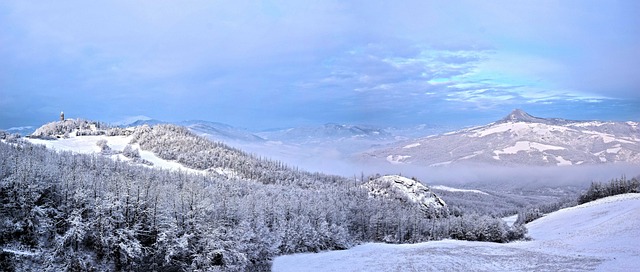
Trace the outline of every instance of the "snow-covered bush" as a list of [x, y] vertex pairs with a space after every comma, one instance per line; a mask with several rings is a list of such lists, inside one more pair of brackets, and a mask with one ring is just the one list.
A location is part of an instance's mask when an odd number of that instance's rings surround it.
[[108, 145], [108, 144], [107, 140], [103, 139], [96, 141], [96, 145], [101, 148], [101, 153], [109, 153], [111, 152], [111, 148]]
[[123, 150], [122, 153], [125, 157], [132, 158], [140, 158], [139, 150], [138, 149], [134, 149], [130, 146], [132, 145], [126, 145]]

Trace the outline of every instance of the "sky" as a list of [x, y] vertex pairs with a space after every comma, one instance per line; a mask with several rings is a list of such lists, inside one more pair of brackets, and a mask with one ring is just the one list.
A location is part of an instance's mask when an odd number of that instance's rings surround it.
[[114, 123], [140, 116], [169, 121], [208, 120], [256, 130], [333, 123], [402, 126], [425, 124], [456, 126], [480, 125], [500, 119], [517, 107], [535, 116], [585, 120], [640, 120], [640, 1], [543, 1], [343, 1], [228, 1], [224, 0], [168, 1], [158, 0], [60, 1], [5, 0], [0, 2], [0, 128], [43, 124], [57, 119], [61, 110], [68, 116]]

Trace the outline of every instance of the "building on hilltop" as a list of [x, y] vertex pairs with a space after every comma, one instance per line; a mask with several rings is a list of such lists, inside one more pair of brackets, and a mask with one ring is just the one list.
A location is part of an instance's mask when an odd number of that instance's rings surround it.
[[65, 119], [64, 112], [61, 112], [60, 115], [60, 121], [64, 121]]

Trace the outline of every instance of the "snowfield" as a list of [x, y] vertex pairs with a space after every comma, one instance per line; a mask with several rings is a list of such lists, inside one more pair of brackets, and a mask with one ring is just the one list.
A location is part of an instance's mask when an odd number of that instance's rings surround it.
[[640, 264], [640, 194], [628, 194], [610, 197], [552, 213], [527, 225], [532, 240], [507, 244], [447, 240], [413, 244], [397, 245], [373, 243], [357, 246], [349, 250], [282, 256], [275, 259], [271, 270], [279, 272], [290, 271], [584, 271], [588, 270], [605, 271], [638, 271]]
[[429, 187], [432, 189], [445, 191], [454, 192], [473, 193], [488, 195], [487, 193], [479, 190], [471, 189], [464, 189], [454, 188], [442, 185], [434, 185]]
[[554, 132], [564, 132], [570, 129], [561, 126], [543, 125], [537, 125], [525, 122], [517, 122], [513, 123], [507, 123], [497, 124], [491, 127], [486, 128], [482, 127], [479, 129], [470, 129], [470, 131], [475, 131], [474, 137], [484, 137], [493, 134], [502, 133], [508, 131], [514, 133], [519, 133], [521, 134], [529, 131], [541, 136], [546, 135], [550, 135]]

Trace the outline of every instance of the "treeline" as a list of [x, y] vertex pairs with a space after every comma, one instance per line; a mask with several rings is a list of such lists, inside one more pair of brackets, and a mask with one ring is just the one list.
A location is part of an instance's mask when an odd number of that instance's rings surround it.
[[596, 200], [605, 197], [628, 193], [640, 193], [640, 182], [637, 178], [633, 178], [629, 180], [624, 176], [617, 179], [613, 179], [609, 181], [609, 183], [592, 182], [590, 186], [587, 191], [581, 194], [578, 198], [578, 203], [581, 204]]
[[561, 209], [575, 206], [578, 204], [575, 199], [575, 196], [571, 197], [565, 197], [560, 199], [553, 202], [529, 206], [529, 207], [519, 210], [517, 214], [517, 218], [514, 224], [517, 225], [524, 225], [544, 216], [545, 215], [557, 211]]
[[584, 192], [579, 195], [577, 199], [574, 197], [565, 197], [554, 202], [531, 206], [525, 209], [518, 211], [518, 217], [515, 224], [526, 224], [544, 216], [545, 215], [559, 210], [564, 208], [571, 207], [582, 204], [602, 198], [615, 195], [629, 193], [640, 193], [640, 183], [637, 178], [627, 179], [624, 176], [618, 179], [611, 179], [608, 183], [592, 182], [589, 188]]

